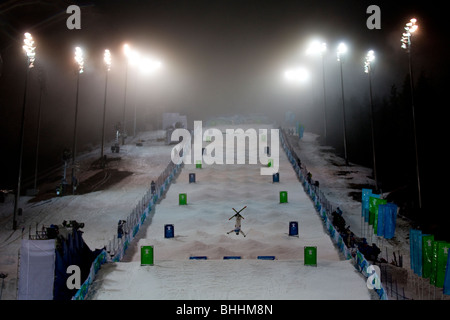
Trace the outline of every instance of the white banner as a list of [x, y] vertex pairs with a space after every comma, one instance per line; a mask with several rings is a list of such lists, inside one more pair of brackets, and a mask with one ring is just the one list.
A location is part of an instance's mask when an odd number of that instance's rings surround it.
[[20, 258], [18, 296], [18, 300], [53, 300], [53, 290], [55, 271], [55, 240], [24, 240], [22, 242], [20, 252]]

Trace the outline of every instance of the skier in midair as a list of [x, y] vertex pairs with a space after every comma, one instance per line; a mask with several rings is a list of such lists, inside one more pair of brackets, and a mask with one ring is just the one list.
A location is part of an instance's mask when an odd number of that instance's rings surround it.
[[245, 219], [244, 218], [241, 214], [240, 216], [240, 212], [246, 208], [246, 206], [243, 208], [238, 212], [233, 208], [233, 210], [237, 213], [228, 219], [230, 220], [236, 218], [235, 224], [235, 228], [226, 233], [229, 234], [233, 232], [235, 232], [238, 236], [241, 232], [245, 238], [246, 236], [246, 235], [241, 229], [241, 219]]

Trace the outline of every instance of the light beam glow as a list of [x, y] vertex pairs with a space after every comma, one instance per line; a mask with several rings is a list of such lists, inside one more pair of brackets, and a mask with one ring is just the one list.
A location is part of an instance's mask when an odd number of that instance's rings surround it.
[[309, 77], [308, 71], [305, 68], [301, 67], [297, 67], [295, 68], [289, 69], [284, 72], [284, 78], [289, 81], [292, 82], [299, 83], [303, 83], [307, 81]]
[[24, 43], [23, 48], [27, 56], [29, 65], [29, 68], [33, 68], [34, 67], [35, 55], [35, 50], [36, 48], [35, 43], [30, 33], [26, 32], [24, 35]]
[[346, 43], [341, 43], [338, 45], [337, 52], [337, 60], [340, 61], [341, 61], [341, 55], [345, 54], [348, 50], [346, 45], [344, 44]]
[[310, 45], [306, 51], [306, 55], [323, 54], [326, 50], [326, 43], [318, 41], [319, 40], [313, 40]]
[[84, 63], [83, 52], [81, 48], [80, 47], [76, 47], [75, 50], [75, 60], [78, 65], [78, 70], [80, 74], [83, 73], [84, 69]]
[[417, 31], [418, 27], [417, 23], [416, 25], [417, 19], [413, 18], [409, 20], [411, 21], [405, 24], [407, 25], [403, 28], [407, 31], [402, 34], [401, 43], [402, 43], [401, 47], [404, 49], [405, 49], [409, 50], [411, 46], [411, 37], [414, 32]]
[[140, 60], [140, 68], [141, 72], [146, 73], [151, 73], [161, 68], [163, 66], [162, 65], [161, 61], [150, 58], [143, 58], [141, 59]]
[[124, 48], [124, 53], [128, 60], [128, 63], [131, 65], [138, 65], [140, 61], [140, 54], [135, 50], [131, 49], [129, 45], [125, 43]]
[[108, 72], [109, 71], [110, 71], [112, 59], [111, 61], [111, 54], [109, 50], [107, 48], [104, 53], [104, 61]]
[[364, 67], [364, 69], [365, 73], [369, 73], [371, 68], [371, 62], [375, 60], [374, 50], [369, 50], [365, 58]]

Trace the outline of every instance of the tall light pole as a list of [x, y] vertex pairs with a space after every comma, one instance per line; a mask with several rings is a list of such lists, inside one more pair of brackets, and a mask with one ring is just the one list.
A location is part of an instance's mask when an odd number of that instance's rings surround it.
[[43, 92], [45, 89], [45, 82], [46, 82], [43, 69], [39, 66], [38, 69], [39, 89], [38, 114], [38, 122], [36, 136], [36, 146], [35, 167], [34, 188], [33, 190], [34, 194], [38, 194], [37, 185], [38, 168], [39, 152], [40, 138], [41, 116], [41, 105]]
[[84, 70], [84, 63], [83, 52], [80, 47], [75, 47], [75, 60], [77, 64], [77, 73], [76, 96], [75, 108], [74, 131], [73, 141], [72, 154], [72, 192], [74, 193], [76, 187], [75, 178], [75, 174], [74, 170], [76, 154], [77, 132], [77, 117], [78, 111], [79, 83], [80, 75]]
[[36, 46], [31, 34], [27, 32], [24, 35], [24, 43], [23, 48], [26, 54], [27, 59], [26, 62], [27, 63], [24, 89], [24, 93], [22, 109], [21, 127], [20, 134], [19, 160], [18, 177], [17, 190], [16, 190], [14, 207], [13, 216], [13, 230], [16, 230], [17, 226], [16, 216], [18, 208], [18, 203], [20, 199], [22, 168], [23, 151], [24, 139], [25, 111], [26, 107], [28, 78], [29, 70], [34, 67], [35, 55]]
[[368, 74], [369, 82], [369, 90], [371, 110], [371, 126], [372, 142], [373, 164], [373, 172], [375, 181], [376, 189], [377, 190], [379, 190], [378, 180], [377, 176], [376, 163], [375, 147], [375, 143], [374, 122], [374, 111], [372, 91], [371, 75], [372, 69], [371, 64], [373, 60], [374, 62], [375, 57], [374, 50], [369, 50], [365, 58], [364, 67], [364, 71]]
[[344, 134], [343, 133], [344, 142], [344, 151], [345, 163], [347, 167], [349, 165], [347, 153], [347, 149], [346, 128], [346, 123], [345, 106], [344, 91], [343, 74], [343, 70], [342, 66], [343, 62], [342, 55], [346, 53], [347, 51], [347, 47], [344, 43], [340, 43], [337, 49], [337, 61], [340, 62], [341, 87], [342, 95], [343, 117], [343, 128]]
[[108, 80], [108, 76], [111, 66], [111, 54], [110, 52], [107, 48], [104, 53], [104, 61], [106, 69], [105, 76], [105, 84], [104, 101], [103, 118], [102, 133], [101, 154], [101, 160], [104, 166], [103, 160], [104, 154], [104, 149], [105, 129], [105, 124], [106, 106], [107, 90]]
[[318, 54], [320, 54], [322, 61], [322, 66], [323, 88], [323, 100], [324, 106], [323, 104], [324, 110], [324, 139], [325, 145], [327, 142], [327, 121], [326, 100], [325, 75], [324, 55], [326, 51], [327, 47], [325, 42], [313, 41], [308, 48], [306, 52], [307, 55]]
[[413, 122], [413, 130], [415, 151], [416, 169], [417, 183], [418, 195], [418, 199], [419, 209], [421, 209], [422, 205], [421, 195], [420, 178], [419, 166], [418, 155], [417, 138], [416, 133], [415, 108], [414, 101], [414, 88], [412, 67], [411, 56], [411, 49], [412, 45], [411, 38], [412, 34], [418, 29], [417, 20], [413, 17], [406, 25], [404, 28], [406, 32], [403, 33], [401, 40], [402, 43], [401, 47], [407, 51], [408, 55], [409, 72], [410, 78], [411, 99], [411, 103]]

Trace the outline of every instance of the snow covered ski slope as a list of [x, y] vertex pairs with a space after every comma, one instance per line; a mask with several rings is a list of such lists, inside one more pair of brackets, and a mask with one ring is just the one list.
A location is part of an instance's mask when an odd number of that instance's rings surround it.
[[[103, 265], [91, 287], [88, 299], [163, 299], [167, 300], [190, 299], [284, 299], [371, 299], [371, 293], [366, 284], [366, 280], [355, 269], [350, 261], [344, 260], [330, 239], [310, 199], [306, 194], [284, 152], [280, 147], [279, 162], [280, 183], [272, 183], [272, 176], [260, 175], [261, 164], [222, 164], [204, 165], [197, 169], [195, 164], [187, 164], [170, 187], [164, 199], [155, 207], [122, 261]], [[141, 267], [140, 246], [154, 246], [154, 265]], [[304, 265], [304, 246], [317, 246], [317, 267]], [[242, 212], [241, 229], [246, 234], [226, 233], [234, 228], [235, 221], [228, 219], [245, 206]], [[289, 224], [292, 220], [298, 222], [299, 236], [289, 236]], [[164, 228], [166, 224], [174, 224], [174, 238], [164, 238]], [[287, 191], [288, 203], [280, 203], [280, 191]], [[186, 193], [187, 205], [179, 205], [179, 193]], [[196, 183], [189, 183], [189, 173], [196, 173]], [[257, 256], [275, 256], [276, 260], [260, 260]], [[207, 260], [189, 259], [195, 256], [206, 256]], [[223, 260], [229, 256], [238, 256], [242, 259]], [[267, 126], [255, 125], [256, 130]]]

